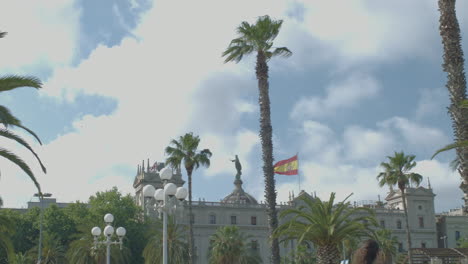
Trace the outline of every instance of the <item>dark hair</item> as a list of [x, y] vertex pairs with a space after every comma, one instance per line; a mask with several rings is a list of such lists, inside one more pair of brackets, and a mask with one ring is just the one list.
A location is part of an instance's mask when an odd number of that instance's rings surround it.
[[355, 251], [352, 264], [373, 264], [377, 257], [379, 253], [379, 246], [377, 242], [374, 240], [370, 239], [365, 241], [364, 241], [361, 247]]

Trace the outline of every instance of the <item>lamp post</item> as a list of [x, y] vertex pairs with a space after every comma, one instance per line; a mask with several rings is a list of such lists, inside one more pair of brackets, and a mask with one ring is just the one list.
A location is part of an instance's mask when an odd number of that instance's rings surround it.
[[155, 207], [158, 211], [160, 216], [163, 215], [163, 264], [167, 264], [168, 259], [167, 244], [167, 215], [173, 212], [173, 209], [177, 207], [178, 203], [184, 201], [187, 195], [187, 189], [182, 187], [178, 187], [173, 183], [168, 182], [172, 177], [172, 169], [168, 167], [164, 167], [160, 172], [160, 177], [163, 182], [163, 189], [159, 189], [155, 190], [153, 186], [146, 186], [143, 190], [144, 197], [152, 197], [156, 200]]
[[106, 249], [106, 264], [110, 264], [110, 245], [114, 244], [119, 245], [120, 245], [120, 249], [122, 249], [123, 239], [126, 233], [126, 231], [124, 227], [118, 227], [116, 231], [116, 233], [119, 239], [118, 241], [112, 241], [111, 238], [114, 232], [114, 227], [111, 225], [115, 217], [111, 214], [109, 213], [104, 216], [104, 221], [106, 222], [106, 226], [104, 229], [104, 235], [106, 239], [103, 241], [98, 241], [98, 239], [101, 234], [101, 229], [98, 227], [92, 227], [91, 232], [94, 237], [94, 244], [95, 248], [98, 244], [105, 244], [107, 248]]
[[35, 192], [34, 197], [38, 197], [40, 201], [40, 232], [39, 236], [38, 255], [37, 264], [40, 264], [42, 260], [42, 238], [43, 220], [43, 198], [46, 197], [50, 197], [53, 195], [50, 193], [36, 193]]

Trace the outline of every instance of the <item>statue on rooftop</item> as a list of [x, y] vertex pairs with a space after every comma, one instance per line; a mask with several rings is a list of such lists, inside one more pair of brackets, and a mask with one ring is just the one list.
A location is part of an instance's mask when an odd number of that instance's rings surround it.
[[230, 161], [235, 162], [235, 167], [237, 171], [236, 178], [236, 180], [240, 180], [240, 176], [242, 175], [242, 171], [241, 173], [242, 168], [241, 164], [238, 158], [238, 155], [235, 155], [235, 159]]

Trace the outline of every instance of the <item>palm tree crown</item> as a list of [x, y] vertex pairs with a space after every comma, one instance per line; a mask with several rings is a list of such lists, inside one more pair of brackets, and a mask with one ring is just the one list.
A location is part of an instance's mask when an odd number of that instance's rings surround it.
[[235, 61], [236, 62], [240, 62], [244, 56], [254, 52], [262, 52], [265, 56], [267, 60], [275, 56], [283, 56], [287, 57], [292, 55], [292, 53], [288, 48], [284, 47], [273, 48], [273, 41], [279, 33], [282, 24], [282, 20], [273, 20], [267, 15], [258, 18], [256, 24], [252, 25], [245, 21], [237, 28], [237, 32], [240, 36], [237, 38], [232, 40], [227, 49], [223, 52], [222, 57], [226, 56], [225, 62]]
[[379, 186], [382, 187], [385, 185], [397, 185], [400, 190], [404, 190], [411, 183], [418, 185], [422, 182], [422, 176], [416, 173], [410, 172], [416, 165], [415, 159], [415, 155], [406, 155], [402, 152], [395, 152], [393, 157], [388, 156], [389, 162], [383, 162], [379, 165], [384, 168], [385, 171], [381, 172], [377, 177], [379, 181]]
[[258, 255], [251, 251], [247, 246], [251, 244], [245, 242], [249, 238], [240, 232], [238, 226], [224, 226], [217, 229], [216, 233], [209, 238], [211, 239], [209, 253], [209, 264], [216, 264], [220, 263], [227, 264], [239, 264], [237, 263], [254, 264], [261, 263], [261, 260]]
[[363, 237], [369, 234], [371, 225], [376, 225], [376, 221], [371, 210], [366, 208], [352, 208], [349, 202], [346, 201], [349, 197], [339, 203], [335, 204], [335, 193], [331, 193], [329, 201], [323, 201], [319, 198], [311, 198], [305, 195], [300, 197], [300, 202], [305, 203], [297, 208], [288, 209], [280, 213], [280, 218], [289, 219], [275, 230], [275, 236], [282, 237], [285, 241], [293, 239], [297, 239], [298, 246], [304, 241], [313, 243], [317, 248], [317, 258], [319, 264], [326, 264], [338, 263], [340, 257], [338, 248], [345, 239], [352, 237]]

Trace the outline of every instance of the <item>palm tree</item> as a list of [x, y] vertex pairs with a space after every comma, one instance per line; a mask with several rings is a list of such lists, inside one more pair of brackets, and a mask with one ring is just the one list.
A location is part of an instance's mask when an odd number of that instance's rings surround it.
[[[3, 128], [0, 129], [0, 136], [2, 136], [13, 140], [22, 145], [32, 152], [38, 161], [44, 173], [46, 173], [46, 169], [37, 155], [25, 140], [6, 129], [10, 126], [18, 127], [23, 129], [36, 138], [36, 139], [42, 146], [42, 143], [37, 135], [33, 131], [22, 125], [21, 121], [11, 114], [10, 110], [4, 106], [0, 106], [0, 123], [4, 125], [5, 129]], [[0, 77], [0, 92], [8, 91], [23, 87], [30, 87], [39, 89], [43, 86], [39, 79], [34, 77], [10, 75], [8, 76]], [[22, 169], [32, 180], [38, 189], [39, 193], [41, 193], [40, 186], [28, 165], [20, 158], [13, 153], [0, 147], [0, 155], [14, 163]], [[0, 32], [0, 38], [3, 38], [8, 32]]]
[[[168, 217], [168, 247], [169, 263], [187, 263], [188, 257], [188, 251], [187, 244], [185, 241], [184, 236], [186, 232], [185, 226], [177, 225], [174, 217]], [[163, 245], [162, 222], [157, 220], [156, 222], [152, 223], [150, 233], [151, 233], [150, 238], [143, 252], [143, 256], [145, 260], [144, 264], [158, 264], [162, 262], [163, 249], [162, 246]]]
[[257, 253], [251, 251], [248, 247], [250, 244], [245, 241], [251, 237], [245, 236], [240, 232], [238, 226], [224, 226], [217, 229], [216, 233], [210, 237], [209, 259], [209, 264], [256, 264], [261, 263], [261, 260]]
[[[467, 99], [466, 90], [466, 79], [464, 69], [464, 58], [461, 43], [460, 27], [456, 15], [455, 6], [456, 0], [439, 0], [438, 3], [440, 14], [440, 25], [439, 29], [442, 41], [444, 52], [443, 59], [444, 57], [443, 69], [447, 74], [448, 80], [446, 86], [449, 92], [451, 103], [449, 107], [449, 112], [451, 116], [453, 125], [455, 142], [464, 142], [468, 141], [468, 110], [461, 107], [461, 102]], [[464, 197], [465, 205], [464, 209], [466, 214], [468, 211], [468, 148], [455, 146], [457, 149], [457, 157], [459, 161], [458, 170], [462, 178], [462, 182], [460, 187], [464, 193]]]
[[12, 262], [12, 264], [29, 264], [34, 262], [33, 258], [26, 254], [24, 254], [20, 252], [20, 253], [15, 254], [15, 256]]
[[[48, 264], [59, 264], [65, 262], [65, 248], [57, 237], [46, 232], [44, 232], [43, 246], [41, 251], [42, 255], [41, 259], [41, 263]], [[37, 256], [38, 252], [38, 247], [36, 246], [29, 251], [30, 256]]]
[[378, 229], [371, 233], [371, 238], [375, 240], [379, 245], [379, 250], [383, 253], [383, 257], [384, 263], [389, 264], [393, 263], [393, 258], [395, 258], [397, 254], [397, 250], [398, 242], [397, 237], [393, 236], [391, 231], [387, 229]]
[[11, 238], [14, 233], [15, 228], [13, 223], [11, 219], [10, 219], [6, 216], [2, 214], [0, 214], [0, 250], [3, 250], [6, 254], [6, 256], [10, 262], [13, 260], [14, 256], [14, 247], [12, 242], [10, 238]]
[[407, 238], [408, 250], [409, 264], [412, 264], [411, 242], [411, 238], [409, 228], [407, 208], [406, 199], [406, 195], [405, 191], [411, 182], [419, 185], [422, 180], [422, 176], [416, 173], [410, 172], [416, 165], [415, 159], [415, 155], [406, 155], [402, 152], [395, 152], [393, 157], [388, 156], [389, 162], [383, 162], [379, 165], [384, 168], [385, 171], [381, 172], [377, 177], [380, 187], [387, 185], [393, 187], [395, 184], [400, 189], [405, 217]]
[[279, 33], [282, 24], [282, 20], [272, 20], [266, 15], [258, 18], [255, 24], [251, 25], [244, 21], [237, 29], [239, 37], [232, 40], [227, 49], [223, 52], [222, 57], [226, 56], [225, 62], [233, 61], [238, 62], [246, 55], [256, 52], [257, 57], [256, 66], [256, 76], [258, 80], [260, 115], [260, 135], [262, 147], [263, 170], [265, 185], [265, 198], [268, 205], [267, 209], [269, 225], [269, 230], [271, 238], [271, 259], [273, 264], [279, 264], [280, 260], [279, 245], [277, 239], [273, 238], [272, 234], [278, 225], [276, 206], [276, 196], [273, 163], [273, 150], [269, 92], [268, 73], [268, 67], [267, 63], [273, 56], [283, 56], [287, 57], [292, 55], [291, 51], [285, 47], [273, 48], [273, 42]]
[[297, 240], [297, 244], [304, 242], [310, 242], [314, 244], [316, 248], [317, 264], [334, 264], [339, 263], [340, 257], [339, 247], [342, 245], [342, 242], [350, 237], [363, 237], [369, 234], [371, 225], [376, 225], [373, 211], [367, 208], [353, 208], [347, 200], [350, 196], [339, 203], [335, 204], [335, 193], [331, 193], [329, 201], [323, 201], [318, 198], [313, 198], [306, 196], [301, 196], [299, 201], [304, 204], [296, 208], [288, 209], [280, 213], [280, 218], [286, 221], [275, 230], [275, 236], [286, 241], [291, 240]]
[[189, 263], [193, 264], [194, 248], [192, 214], [192, 175], [193, 171], [201, 166], [210, 167], [210, 157], [213, 155], [209, 149], [204, 149], [199, 152], [197, 152], [200, 140], [199, 136], [194, 136], [193, 133], [187, 133], [183, 136], [179, 136], [179, 141], [173, 139], [170, 143], [171, 146], [166, 147], [165, 152], [169, 157], [166, 160], [166, 164], [171, 166], [179, 171], [180, 169], [182, 162], [187, 172], [188, 180], [189, 212]]

